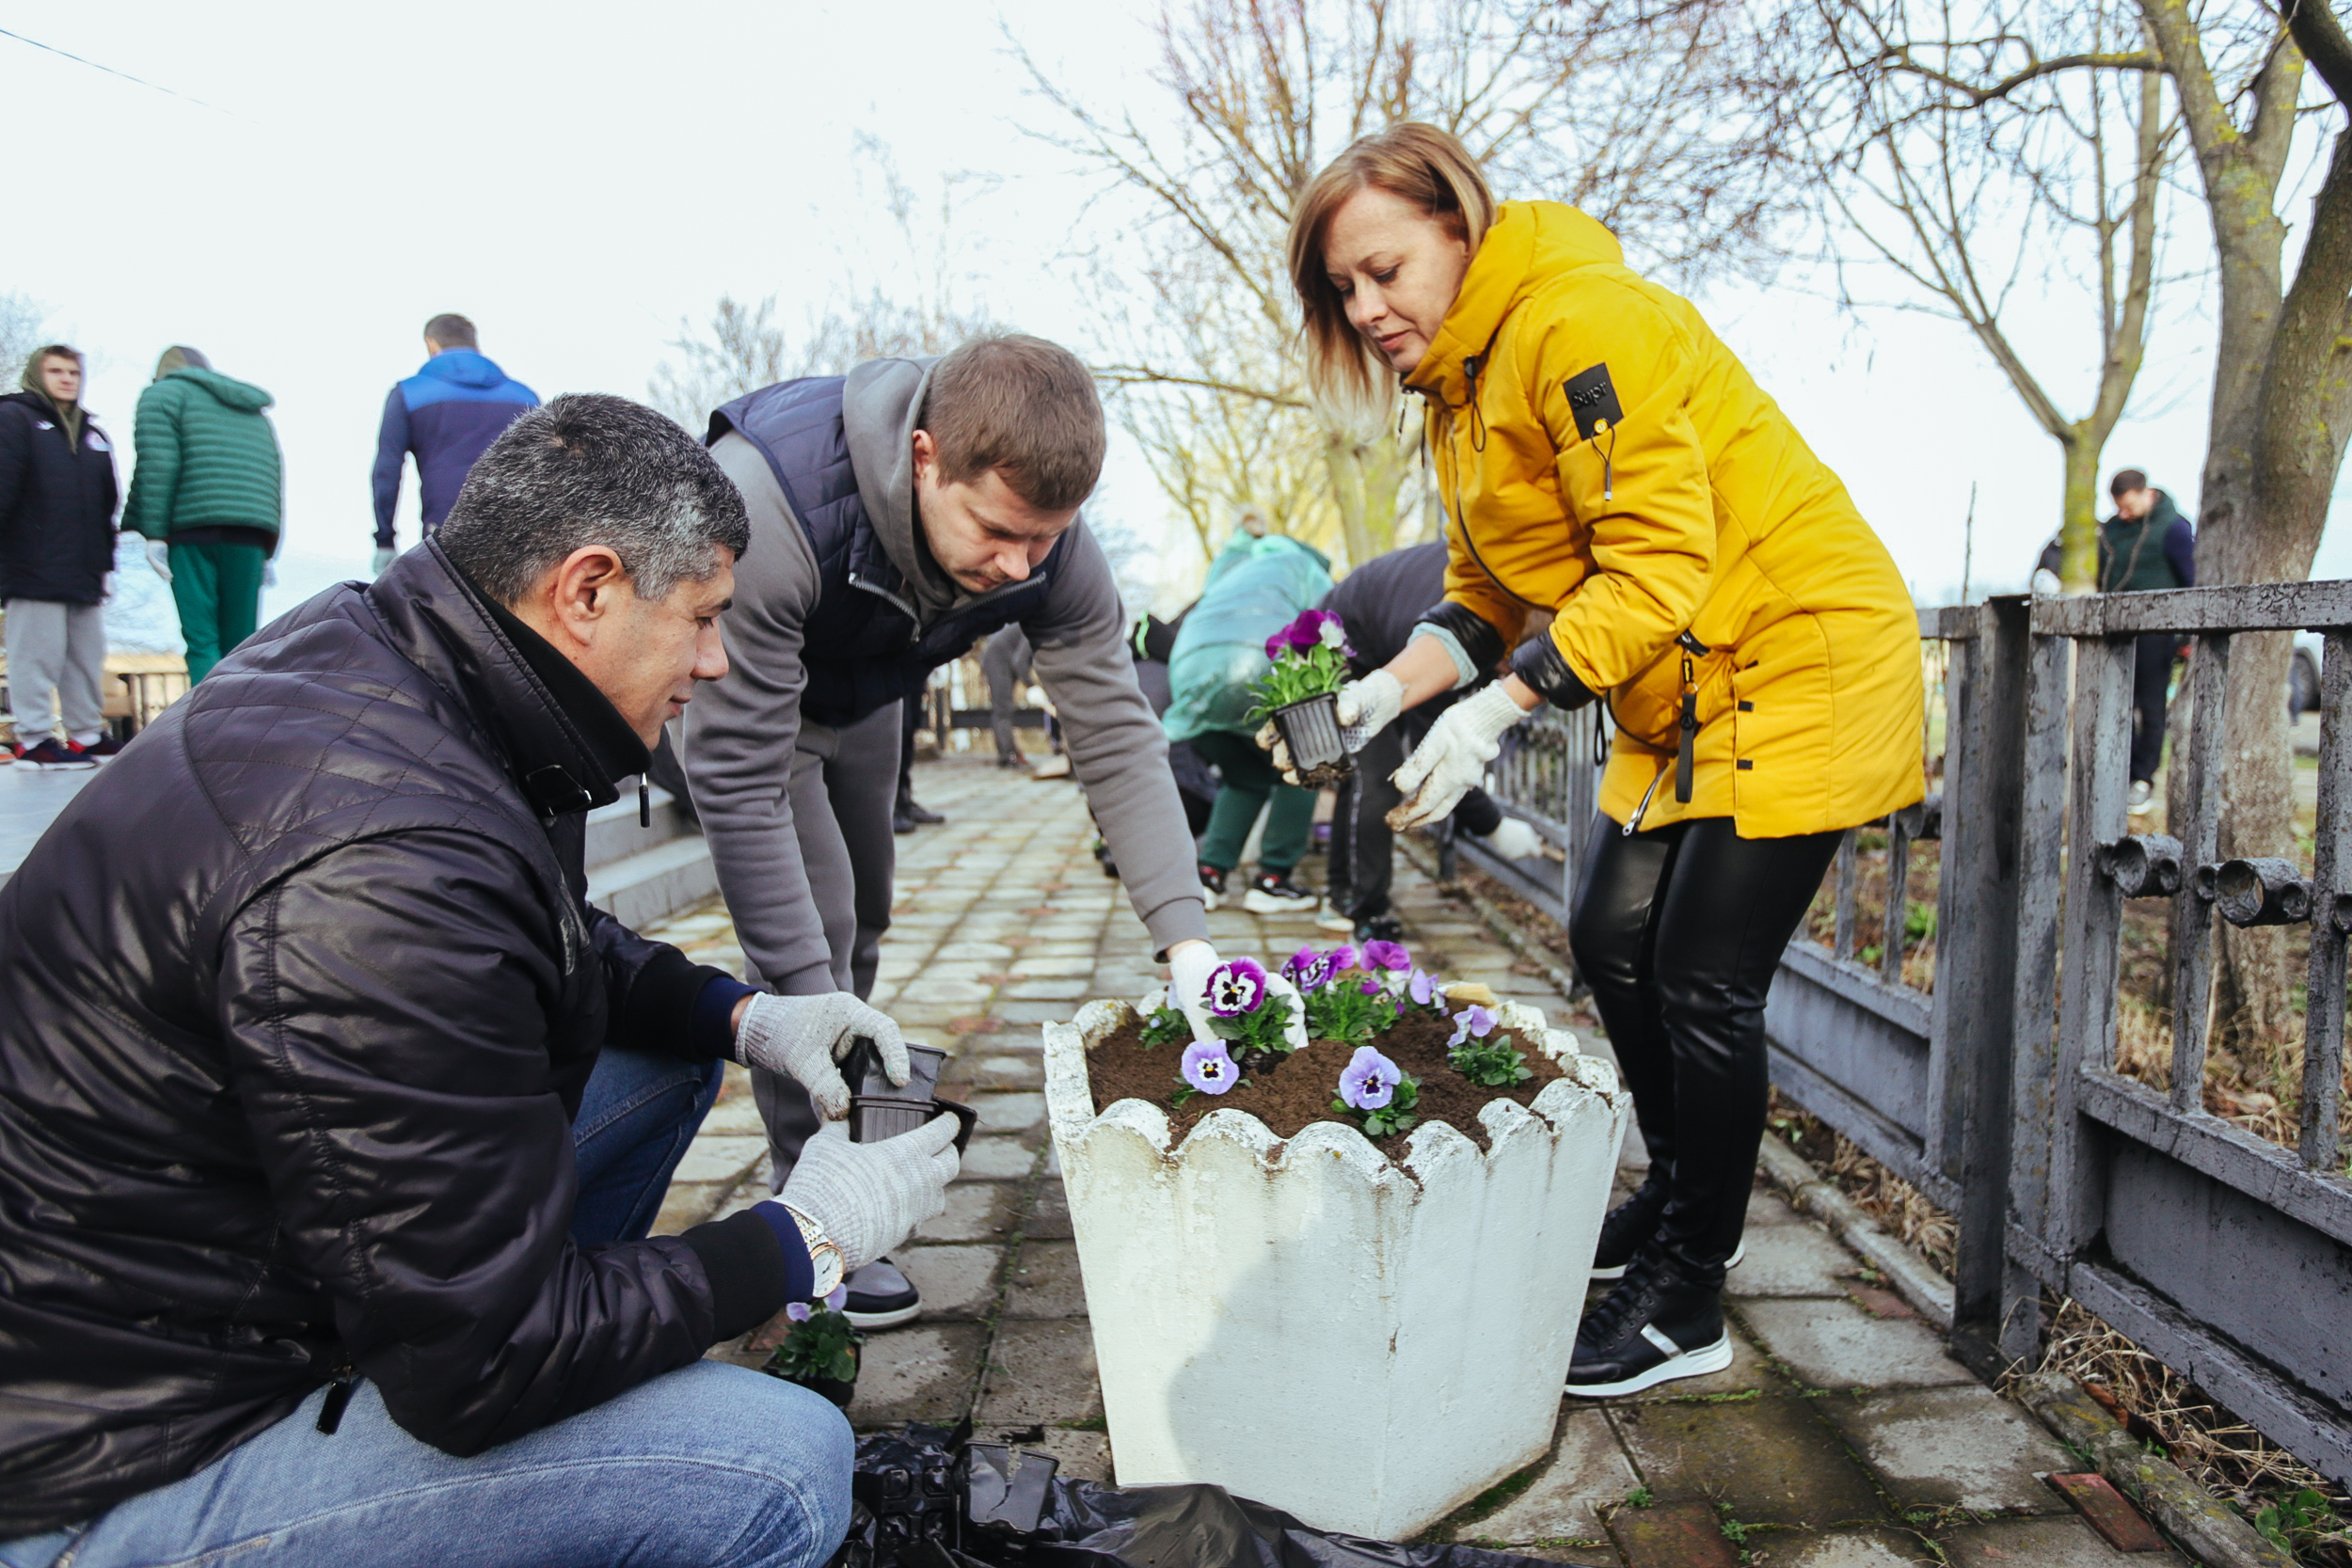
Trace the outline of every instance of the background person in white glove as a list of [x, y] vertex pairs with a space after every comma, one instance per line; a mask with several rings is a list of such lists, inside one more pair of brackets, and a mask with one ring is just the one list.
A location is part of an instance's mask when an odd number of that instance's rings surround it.
[[[1224, 960], [1208, 942], [1198, 941], [1180, 943], [1170, 951], [1168, 1000], [1185, 1014], [1197, 1040], [1207, 1041], [1220, 1038], [1214, 1031], [1205, 1000], [1208, 978]], [[1303, 1006], [1295, 984], [1275, 973], [1276, 965], [1266, 963], [1268, 990], [1274, 995], [1291, 998], [1293, 1006], [1284, 1036], [1295, 1050], [1308, 1045]]]

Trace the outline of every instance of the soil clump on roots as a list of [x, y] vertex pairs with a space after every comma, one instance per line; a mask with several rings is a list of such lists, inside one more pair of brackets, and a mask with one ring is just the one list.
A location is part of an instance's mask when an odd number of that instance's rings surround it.
[[[1089, 1051], [1086, 1063], [1096, 1113], [1123, 1099], [1142, 1099], [1168, 1112], [1173, 1148], [1212, 1110], [1233, 1109], [1257, 1117], [1278, 1137], [1288, 1139], [1317, 1120], [1360, 1125], [1332, 1111], [1343, 1072], [1358, 1047], [1334, 1040], [1316, 1040], [1287, 1055], [1244, 1066], [1242, 1082], [1222, 1095], [1192, 1093], [1174, 1105], [1170, 1100], [1187, 1086], [1178, 1073], [1185, 1041], [1146, 1047], [1141, 1039], [1141, 1020], [1131, 1013], [1119, 1026]], [[1526, 1032], [1500, 1030], [1522, 1054], [1534, 1076], [1512, 1086], [1489, 1087], [1472, 1083], [1450, 1064], [1446, 1042], [1454, 1030], [1453, 1021], [1412, 1012], [1369, 1041], [1420, 1085], [1414, 1113], [1422, 1121], [1445, 1121], [1486, 1151], [1491, 1143], [1477, 1112], [1495, 1099], [1529, 1105], [1545, 1085], [1565, 1075], [1561, 1067]], [[1412, 1130], [1371, 1140], [1391, 1157], [1399, 1156]]]

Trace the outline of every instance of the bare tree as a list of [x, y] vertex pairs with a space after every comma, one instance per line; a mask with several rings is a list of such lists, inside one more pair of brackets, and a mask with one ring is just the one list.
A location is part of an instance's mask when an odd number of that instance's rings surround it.
[[1016, 39], [1012, 47], [1050, 113], [1034, 130], [1133, 201], [1141, 219], [1096, 266], [1107, 353], [1101, 372], [1120, 389], [1120, 414], [1208, 550], [1215, 542], [1202, 518], [1252, 503], [1295, 533], [1329, 532], [1352, 562], [1393, 545], [1414, 474], [1417, 436], [1343, 429], [1310, 404], [1294, 350], [1297, 325], [1282, 256], [1295, 198], [1323, 165], [1353, 140], [1406, 119], [1438, 123], [1464, 137], [1505, 194], [1569, 199], [1617, 230], [1639, 261], [1683, 278], [1767, 258], [1785, 200], [1776, 97], [1748, 65], [1739, 8], [1728, 0], [1639, 0], [1627, 7], [1526, 0], [1179, 0], [1157, 24], [1159, 119], [1097, 103], [1056, 77]]
[[[1960, 30], [1949, 6], [1917, 0], [1816, 0], [1813, 27], [1789, 28], [1782, 41], [1820, 60], [1803, 115], [1820, 215], [1848, 305], [1858, 304], [1857, 275], [1836, 254], [1854, 237], [1908, 290], [1902, 304], [1945, 315], [1968, 328], [2063, 455], [2058, 515], [2062, 578], [2068, 592], [2093, 592], [2097, 574], [2097, 486], [2104, 447], [2124, 410], [2144, 357], [2156, 271], [2160, 195], [2177, 126], [2165, 115], [2153, 52], [2137, 46], [2138, 19], [2122, 3], [2044, 13], [2029, 6], [1967, 14]], [[2045, 375], [2053, 356], [2014, 326], [2017, 306], [2039, 312], [2055, 287], [2080, 294], [2096, 329], [2088, 411], [2072, 415]]]
[[35, 349], [40, 346], [46, 336], [46, 311], [35, 302], [22, 293], [0, 293], [0, 372], [5, 372], [7, 385], [0, 389], [14, 390], [13, 382]]
[[859, 136], [858, 154], [863, 171], [877, 182], [902, 254], [881, 259], [889, 271], [879, 275], [870, 255], [842, 268], [845, 279], [837, 301], [810, 313], [796, 335], [774, 321], [775, 295], [750, 306], [723, 294], [703, 329], [682, 322], [680, 336], [670, 343], [678, 360], [659, 363], [649, 385], [651, 402], [691, 430], [701, 431], [711, 410], [738, 396], [794, 377], [844, 373], [857, 362], [882, 356], [938, 355], [971, 337], [995, 329], [985, 307], [966, 301], [973, 289], [969, 273], [958, 265], [959, 215], [977, 180], [952, 173], [942, 178], [936, 206], [927, 214], [886, 146], [869, 135]]
[[[2283, 13], [2253, 0], [2224, 0], [2195, 9], [2182, 0], [2139, 0], [2140, 10], [2178, 95], [2210, 217], [2218, 264], [2218, 326], [2208, 444], [2202, 473], [2197, 560], [2200, 582], [2227, 584], [2307, 578], [2352, 425], [2352, 132], [2339, 127], [2312, 205], [2293, 279], [2285, 276], [2289, 159], [2296, 120], [2308, 101], [2324, 109], [2352, 109], [2352, 43], [2325, 0], [2289, 1]], [[2295, 854], [2291, 757], [2283, 705], [2292, 641], [2280, 634], [2234, 640], [2225, 724], [2221, 852], [2225, 855]], [[2293, 1032], [2285, 942], [2279, 928], [2223, 928], [2214, 1001], [2217, 1041], [2237, 1047], [2285, 1041]], [[2306, 82], [2307, 60], [2323, 90]]]

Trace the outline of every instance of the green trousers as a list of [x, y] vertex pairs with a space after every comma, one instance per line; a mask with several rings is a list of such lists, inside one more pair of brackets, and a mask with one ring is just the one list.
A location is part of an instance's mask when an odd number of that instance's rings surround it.
[[262, 546], [244, 543], [172, 543], [169, 546], [171, 586], [186, 647], [185, 661], [190, 684], [201, 680], [218, 661], [256, 630], [265, 557]]
[[1193, 737], [1192, 745], [1200, 756], [1220, 770], [1222, 782], [1200, 851], [1202, 862], [1226, 872], [1235, 868], [1250, 829], [1262, 809], [1269, 813], [1260, 845], [1259, 868], [1278, 876], [1289, 872], [1304, 855], [1310, 841], [1317, 792], [1282, 782], [1268, 753], [1261, 750], [1249, 736], [1212, 731]]

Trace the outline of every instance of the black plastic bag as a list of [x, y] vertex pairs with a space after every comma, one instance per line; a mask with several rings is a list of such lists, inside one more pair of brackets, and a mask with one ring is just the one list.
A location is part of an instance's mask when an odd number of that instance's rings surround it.
[[912, 1423], [902, 1433], [868, 1436], [858, 1443], [852, 1525], [833, 1568], [1534, 1568], [1539, 1560], [1462, 1544], [1387, 1543], [1311, 1528], [1287, 1513], [1208, 1484], [1120, 1488], [1059, 1477], [1051, 1456], [970, 1442], [968, 1423], [952, 1430]]

